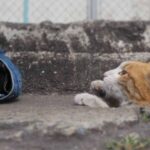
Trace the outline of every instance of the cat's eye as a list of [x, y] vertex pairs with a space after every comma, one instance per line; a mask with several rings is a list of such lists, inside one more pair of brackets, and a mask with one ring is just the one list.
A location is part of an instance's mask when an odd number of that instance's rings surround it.
[[122, 71], [118, 73], [121, 75], [123, 75], [127, 74], [127, 71], [123, 70]]

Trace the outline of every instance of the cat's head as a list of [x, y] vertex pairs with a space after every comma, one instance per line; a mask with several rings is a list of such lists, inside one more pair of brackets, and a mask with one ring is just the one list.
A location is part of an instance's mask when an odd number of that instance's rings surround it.
[[117, 98], [121, 100], [121, 99], [126, 100], [130, 100], [140, 105], [150, 105], [150, 64], [137, 61], [129, 61], [125, 62], [122, 62], [120, 66], [112, 70], [108, 71], [104, 74], [104, 84], [106, 92], [109, 95]]

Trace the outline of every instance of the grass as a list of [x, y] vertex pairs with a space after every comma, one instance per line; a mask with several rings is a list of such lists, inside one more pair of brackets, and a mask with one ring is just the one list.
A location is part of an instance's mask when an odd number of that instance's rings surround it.
[[140, 117], [142, 121], [146, 122], [150, 122], [150, 112], [148, 112], [141, 108], [140, 111]]
[[150, 115], [146, 113], [145, 113], [141, 115], [142, 121], [146, 122], [150, 122]]
[[107, 142], [106, 148], [107, 146], [107, 150], [144, 150], [150, 146], [150, 138], [141, 138], [136, 134], [131, 134], [117, 141], [112, 141], [108, 143]]

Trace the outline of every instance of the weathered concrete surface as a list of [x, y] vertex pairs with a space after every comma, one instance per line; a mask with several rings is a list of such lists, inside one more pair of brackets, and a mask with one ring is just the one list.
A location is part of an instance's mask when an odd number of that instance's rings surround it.
[[100, 109], [102, 108], [94, 109], [84, 106], [77, 106], [73, 104], [73, 99], [74, 95], [61, 95], [57, 94], [47, 95], [36, 95], [28, 94], [20, 97], [18, 101], [12, 103], [4, 104], [0, 104], [0, 149], [7, 150], [44, 150], [57, 150], [91, 150], [92, 148], [96, 150], [102, 150], [105, 143], [109, 139], [115, 138], [135, 131], [144, 136], [149, 135], [149, 124], [143, 124], [138, 127], [133, 127], [138, 121], [138, 114], [136, 109], [126, 108], [120, 108]]
[[82, 91], [88, 88], [90, 81], [102, 77], [103, 72], [117, 66], [121, 62], [125, 60], [139, 60], [150, 61], [150, 22], [114, 22], [98, 21], [96, 22], [92, 22], [69, 24], [54, 24], [50, 22], [44, 22], [40, 24], [27, 24], [29, 25], [6, 23], [0, 23], [0, 47], [5, 49], [7, 53], [21, 69], [23, 75], [24, 87], [24, 92], [37, 92], [48, 93], [54, 91]]
[[[48, 95], [35, 95], [27, 94], [29, 95], [24, 95], [20, 97], [19, 101], [13, 102], [15, 103], [1, 104], [0, 107], [0, 124], [5, 122], [11, 124], [15, 124], [15, 122], [20, 123], [25, 123], [29, 122], [34, 124], [34, 123], [41, 124], [39, 129], [43, 130], [43, 133], [45, 129], [44, 126], [46, 126], [52, 128], [58, 128], [65, 134], [73, 134], [83, 129], [83, 133], [85, 129], [96, 129], [101, 130], [103, 126], [109, 123], [120, 125], [127, 122], [136, 122], [138, 119], [138, 114], [136, 110], [136, 109], [124, 107], [120, 108], [110, 108], [106, 109], [102, 108], [93, 108], [93, 109], [86, 106], [76, 106], [73, 102], [74, 95], [69, 95], [71, 94], [65, 95], [56, 94]], [[56, 130], [52, 129], [51, 129], [50, 133], [52, 133]]]
[[138, 122], [138, 114], [136, 109], [128, 108], [94, 109], [87, 107], [73, 105], [73, 99], [74, 95], [60, 95], [56, 94], [48, 95], [43, 94], [55, 91], [63, 92], [68, 91], [80, 91], [87, 90], [91, 80], [97, 79], [102, 77], [103, 72], [117, 66], [121, 61], [134, 59], [139, 60], [149, 61], [150, 57], [149, 53], [150, 47], [150, 22], [117, 22], [97, 22], [89, 23], [67, 24], [54, 24], [47, 22], [37, 25], [31, 24], [27, 25], [7, 23], [0, 23], [0, 47], [5, 49], [7, 55], [13, 59], [15, 63], [19, 66], [23, 76], [24, 88], [24, 92], [35, 93], [41, 93], [44, 95], [33, 94], [22, 95], [19, 100], [13, 103], [3, 104], [0, 105], [0, 149], [7, 150], [55, 150], [103, 150], [102, 146], [108, 139], [117, 138], [131, 132], [138, 132], [144, 137], [149, 135], [149, 123], [145, 124]]

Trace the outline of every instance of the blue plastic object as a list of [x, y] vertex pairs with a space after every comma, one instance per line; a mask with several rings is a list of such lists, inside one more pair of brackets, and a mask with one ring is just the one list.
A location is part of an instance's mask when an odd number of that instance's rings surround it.
[[1, 49], [0, 52], [0, 102], [11, 100], [16, 98], [21, 94], [22, 88], [22, 80], [21, 75], [19, 70], [7, 56], [6, 57], [4, 53]]

